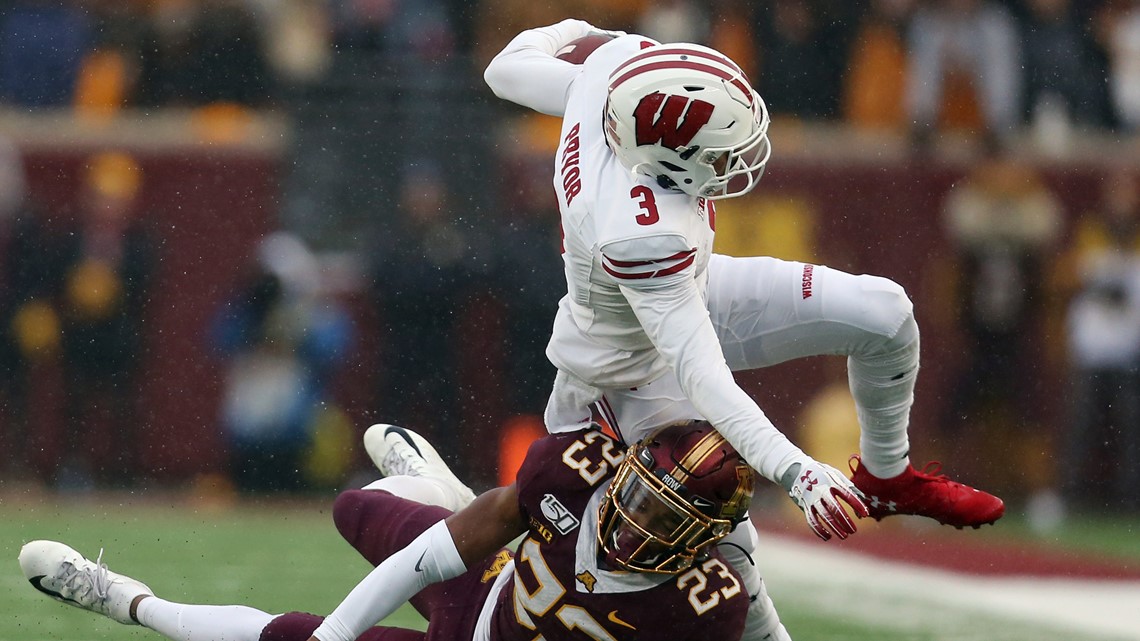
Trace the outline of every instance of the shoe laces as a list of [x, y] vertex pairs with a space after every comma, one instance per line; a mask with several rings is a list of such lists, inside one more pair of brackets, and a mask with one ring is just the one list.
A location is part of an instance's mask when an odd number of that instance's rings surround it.
[[423, 474], [423, 469], [425, 461], [409, 446], [393, 446], [386, 455], [384, 463], [392, 475], [407, 476], [419, 476]]
[[[947, 483], [953, 483], [947, 475], [941, 473], [942, 465], [939, 461], [933, 460], [928, 462], [920, 469], [914, 468], [914, 474], [922, 480], [930, 482]], [[854, 454], [849, 457], [848, 462], [850, 471], [854, 474], [863, 465], [859, 454]]]
[[68, 561], [64, 562], [57, 576], [72, 593], [75, 600], [80, 601], [93, 594], [98, 600], [106, 600], [109, 594], [109, 590], [113, 582], [109, 575], [109, 571], [106, 565], [102, 563], [103, 549], [102, 547], [93, 567], [81, 568]]
[[941, 473], [942, 466], [939, 461], [929, 461], [920, 470], [916, 470], [916, 475], [920, 476], [924, 480], [945, 483], [951, 482], [948, 476]]

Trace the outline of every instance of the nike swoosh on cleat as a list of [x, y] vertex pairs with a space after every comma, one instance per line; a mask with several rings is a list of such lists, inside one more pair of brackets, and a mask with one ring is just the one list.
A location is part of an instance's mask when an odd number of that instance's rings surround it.
[[402, 439], [419, 455], [423, 458], [423, 454], [410, 435], [405, 429], [397, 426], [389, 426], [384, 433], [385, 438], [390, 433], [396, 433]]
[[627, 628], [632, 630], [636, 630], [636, 627], [624, 621], [617, 617], [617, 610], [613, 610], [607, 616], [608, 620], [618, 625], [623, 626]]
[[47, 595], [62, 601], [80, 605], [78, 601], [66, 597], [58, 592], [45, 587], [42, 584], [42, 580], [47, 578], [45, 574], [28, 578], [33, 587]]
[[426, 549], [421, 555], [417, 561], [415, 565], [415, 571], [418, 573], [423, 571], [421, 565], [423, 560], [426, 555]]

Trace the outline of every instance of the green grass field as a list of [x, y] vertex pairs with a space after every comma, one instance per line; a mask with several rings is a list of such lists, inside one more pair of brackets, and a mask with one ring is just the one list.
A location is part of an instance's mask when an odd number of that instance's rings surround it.
[[[28, 586], [16, 562], [20, 547], [28, 540], [45, 538], [64, 541], [93, 560], [103, 546], [104, 560], [113, 569], [143, 581], [163, 597], [186, 602], [247, 605], [271, 612], [300, 610], [327, 614], [370, 568], [341, 538], [334, 528], [327, 508], [319, 504], [271, 506], [253, 504], [225, 510], [199, 509], [187, 504], [146, 504], [127, 506], [103, 500], [92, 502], [80, 496], [62, 502], [0, 506], [0, 553], [8, 562], [0, 576], [0, 640], [160, 639], [156, 633], [121, 625], [47, 599]], [[409, 607], [388, 623], [423, 629], [424, 621]]]
[[[0, 502], [0, 555], [7, 560], [0, 575], [0, 641], [118, 639], [160, 639], [156, 633], [120, 624], [46, 599], [26, 584], [16, 561], [20, 546], [28, 540], [44, 538], [64, 541], [93, 559], [103, 546], [109, 567], [147, 582], [157, 593], [169, 599], [192, 602], [244, 604], [272, 612], [299, 610], [327, 613], [370, 568], [335, 532], [329, 512], [332, 496], [325, 502], [240, 504], [228, 509], [200, 508], [179, 499], [131, 501], [113, 497], [61, 499], [49, 496]], [[791, 585], [769, 581], [769, 588], [793, 637], [799, 641], [927, 641], [981, 639], [989, 641], [1049, 641], [1082, 638], [1045, 629], [1029, 629], [997, 619], [943, 609], [912, 615], [904, 622], [864, 614], [884, 608], [881, 603], [867, 609], [858, 594], [829, 595], [826, 604], [802, 583]], [[1117, 534], [1136, 525], [1135, 520], [1122, 528], [1120, 523], [1077, 523], [1052, 535], [1057, 545], [1071, 546], [1140, 559], [1135, 533]], [[385, 623], [423, 629], [424, 621], [407, 607]], [[993, 529], [989, 536], [1019, 536], [1019, 527], [1013, 519], [1006, 530]]]

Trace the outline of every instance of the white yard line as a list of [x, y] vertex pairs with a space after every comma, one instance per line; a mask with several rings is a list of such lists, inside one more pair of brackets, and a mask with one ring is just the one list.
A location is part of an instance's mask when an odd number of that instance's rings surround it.
[[901, 629], [937, 629], [940, 616], [960, 622], [963, 616], [972, 613], [992, 622], [1003, 621], [1074, 633], [1083, 639], [1105, 639], [1140, 641], [1140, 581], [1108, 581], [1049, 579], [1033, 577], [1000, 578], [955, 573], [885, 560], [763, 533], [756, 558], [779, 608], [780, 599], [803, 601], [827, 611]]

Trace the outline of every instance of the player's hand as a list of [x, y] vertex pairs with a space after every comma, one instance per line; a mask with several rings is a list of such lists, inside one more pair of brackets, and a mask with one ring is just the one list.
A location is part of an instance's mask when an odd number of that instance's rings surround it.
[[582, 20], [569, 18], [549, 27], [557, 32], [560, 47], [580, 38], [592, 35], [608, 35], [615, 38], [628, 34], [624, 31], [602, 29]]
[[594, 27], [591, 32], [591, 34], [607, 35], [616, 38], [628, 35], [628, 33], [624, 31], [618, 30], [611, 30]]
[[791, 497], [804, 512], [809, 526], [823, 540], [830, 540], [834, 534], [841, 540], [856, 532], [856, 525], [847, 512], [844, 503], [859, 518], [868, 517], [868, 510], [858, 490], [847, 477], [833, 467], [810, 459], [808, 463], [793, 465], [794, 475], [785, 485]]
[[589, 23], [578, 19], [568, 18], [548, 27], [556, 33], [557, 46], [561, 47], [573, 41], [599, 31], [596, 27]]

